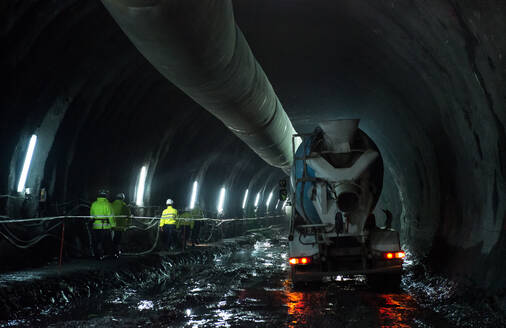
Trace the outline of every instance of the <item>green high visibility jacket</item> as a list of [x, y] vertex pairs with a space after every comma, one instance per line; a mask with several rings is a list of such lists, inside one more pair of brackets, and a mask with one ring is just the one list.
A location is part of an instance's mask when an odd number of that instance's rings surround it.
[[160, 227], [167, 224], [176, 224], [176, 220], [174, 219], [176, 218], [178, 213], [176, 208], [175, 210], [170, 204], [162, 213], [162, 217], [160, 221]]
[[110, 229], [115, 226], [115, 221], [113, 215], [113, 211], [112, 207], [110, 203], [107, 199], [102, 197], [98, 197], [96, 201], [92, 203], [90, 210], [90, 216], [97, 216], [97, 218], [93, 218], [93, 229]]
[[182, 226], [189, 226], [191, 230], [192, 229], [194, 228], [195, 223], [193, 219], [195, 216], [191, 213], [193, 212], [183, 212], [176, 221], [176, 229], [178, 229]]
[[111, 205], [112, 207], [113, 213], [115, 217], [114, 219], [115, 221], [115, 229], [118, 230], [125, 231], [131, 224], [131, 219], [129, 218], [120, 218], [116, 216], [130, 216], [131, 214], [130, 208], [128, 206], [124, 201], [120, 199], [116, 199]]

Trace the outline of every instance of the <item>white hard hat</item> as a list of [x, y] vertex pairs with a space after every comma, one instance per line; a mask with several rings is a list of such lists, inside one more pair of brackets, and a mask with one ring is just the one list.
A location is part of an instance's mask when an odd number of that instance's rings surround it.
[[172, 205], [173, 204], [173, 200], [169, 198], [168, 200], [167, 198], [166, 204], [168, 205]]

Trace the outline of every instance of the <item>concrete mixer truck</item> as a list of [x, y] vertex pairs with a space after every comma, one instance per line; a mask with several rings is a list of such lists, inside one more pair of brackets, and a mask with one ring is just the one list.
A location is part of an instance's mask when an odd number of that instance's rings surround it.
[[337, 120], [321, 123], [311, 134], [295, 134], [292, 139], [294, 159], [290, 177], [291, 191], [285, 210], [290, 217], [289, 242], [289, 258], [292, 282], [296, 285], [304, 282], [319, 281], [326, 276], [366, 275], [368, 280], [372, 285], [394, 287], [399, 286], [404, 255], [400, 247], [399, 233], [388, 227], [377, 227], [373, 211], [381, 193], [383, 181], [383, 162], [380, 152], [371, 138], [358, 128], [359, 120]]

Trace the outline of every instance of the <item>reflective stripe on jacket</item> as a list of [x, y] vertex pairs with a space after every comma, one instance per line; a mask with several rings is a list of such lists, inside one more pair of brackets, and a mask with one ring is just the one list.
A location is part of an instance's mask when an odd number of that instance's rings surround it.
[[175, 219], [177, 216], [178, 211], [169, 205], [162, 213], [162, 217], [160, 220], [160, 227], [167, 224], [172, 224], [170, 225], [176, 224], [176, 220]]
[[115, 223], [113, 215], [113, 210], [111, 205], [109, 201], [105, 198], [99, 196], [96, 201], [92, 203], [90, 210], [90, 216], [102, 216], [104, 217], [93, 218], [93, 229], [111, 229], [111, 227], [115, 227]]
[[111, 205], [112, 207], [113, 213], [115, 217], [114, 219], [115, 223], [115, 228], [118, 230], [126, 230], [131, 224], [131, 219], [129, 218], [119, 218], [115, 216], [130, 216], [131, 214], [130, 208], [128, 206], [124, 201], [120, 199], [116, 199]]

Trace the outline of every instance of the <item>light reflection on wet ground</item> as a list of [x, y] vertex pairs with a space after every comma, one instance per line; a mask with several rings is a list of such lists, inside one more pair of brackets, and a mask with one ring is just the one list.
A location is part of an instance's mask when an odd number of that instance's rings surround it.
[[379, 314], [380, 323], [387, 322], [394, 326], [399, 327], [409, 327], [411, 326], [406, 324], [408, 318], [413, 316], [416, 310], [415, 303], [413, 299], [410, 295], [405, 295], [401, 294], [399, 295], [379, 295], [380, 298], [384, 300], [384, 304], [379, 304], [381, 305], [378, 310]]
[[257, 243], [252, 247], [241, 249], [226, 255], [216, 257], [213, 263], [192, 264], [183, 270], [181, 275], [169, 280], [165, 279], [142, 286], [132, 286], [115, 290], [98, 298], [86, 300], [77, 308], [52, 317], [50, 321], [53, 327], [119, 326], [124, 327], [151, 326], [174, 327], [370, 327], [453, 327], [437, 313], [419, 307], [413, 297], [404, 291], [390, 294], [377, 293], [368, 288], [363, 278], [351, 279], [340, 277], [322, 284], [294, 291], [288, 278], [287, 249], [286, 242], [273, 239]]

